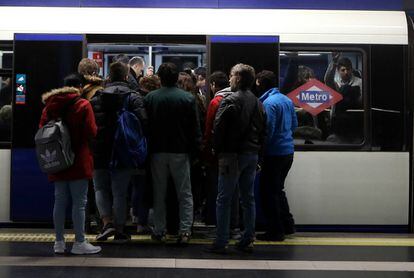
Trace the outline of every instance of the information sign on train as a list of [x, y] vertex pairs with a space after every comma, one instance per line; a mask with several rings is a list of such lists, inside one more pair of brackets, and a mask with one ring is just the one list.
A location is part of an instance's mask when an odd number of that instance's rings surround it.
[[343, 98], [341, 94], [332, 89], [316, 79], [312, 79], [296, 89], [287, 95], [294, 103], [297, 106], [302, 108], [308, 112], [315, 116], [317, 115], [327, 108], [342, 100]]

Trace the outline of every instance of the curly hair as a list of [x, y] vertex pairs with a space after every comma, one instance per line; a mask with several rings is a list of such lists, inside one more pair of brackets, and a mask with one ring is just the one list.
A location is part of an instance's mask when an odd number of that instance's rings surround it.
[[153, 76], [145, 76], [140, 79], [139, 83], [141, 87], [142, 90], [149, 92], [159, 89], [161, 87], [161, 83], [159, 77], [155, 75], [151, 75]]
[[97, 75], [99, 72], [99, 66], [95, 60], [87, 58], [83, 58], [79, 63], [78, 68], [78, 73], [84, 76], [87, 75]]

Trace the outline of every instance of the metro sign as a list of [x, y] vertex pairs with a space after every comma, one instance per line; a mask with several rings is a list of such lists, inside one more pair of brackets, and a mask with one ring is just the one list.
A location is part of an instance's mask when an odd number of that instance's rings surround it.
[[295, 105], [300, 107], [315, 116], [322, 112], [327, 108], [332, 106], [343, 99], [342, 95], [334, 90], [327, 86], [323, 83], [315, 79], [311, 79], [311, 80], [304, 84], [288, 94], [287, 95], [293, 102]]

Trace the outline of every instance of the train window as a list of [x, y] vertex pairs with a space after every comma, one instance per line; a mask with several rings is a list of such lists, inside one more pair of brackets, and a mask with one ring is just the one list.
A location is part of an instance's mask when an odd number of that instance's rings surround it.
[[11, 140], [11, 120], [12, 110], [11, 106], [12, 102], [12, 83], [11, 79], [12, 65], [13, 51], [9, 50], [10, 46], [0, 44], [0, 147], [8, 146]]
[[11, 51], [0, 50], [0, 69], [11, 69], [12, 67], [12, 62], [13, 52]]
[[364, 115], [363, 102], [365, 93], [363, 89], [363, 56], [361, 52], [303, 51], [280, 51], [280, 69], [281, 73], [280, 88], [281, 92], [287, 95], [294, 102], [298, 120], [298, 127], [294, 133], [295, 145], [309, 144], [316, 145], [361, 145], [364, 141]]
[[11, 77], [4, 75], [2, 76], [0, 73], [0, 143], [7, 143], [11, 141], [11, 130], [12, 108], [11, 104], [12, 102], [12, 90]]
[[189, 67], [193, 69], [205, 65], [206, 46], [197, 44], [172, 44], [168, 43], [162, 44], [158, 43], [146, 44], [137, 44], [91, 43], [88, 46], [88, 57], [97, 61], [100, 66], [100, 75], [107, 77], [109, 70], [109, 66], [115, 56], [122, 53], [126, 55], [129, 59], [135, 56], [139, 56], [144, 59], [146, 67], [152, 66], [156, 72], [161, 63], [166, 62], [171, 62], [177, 65], [180, 70], [184, 70]]

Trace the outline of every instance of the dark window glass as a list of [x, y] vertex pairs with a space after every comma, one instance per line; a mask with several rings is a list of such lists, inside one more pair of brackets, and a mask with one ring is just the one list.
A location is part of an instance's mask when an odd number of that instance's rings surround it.
[[12, 69], [12, 64], [13, 52], [11, 51], [1, 50], [0, 48], [0, 69]]
[[371, 66], [370, 71], [372, 98], [371, 97], [372, 135], [372, 147], [374, 150], [391, 151], [398, 151], [405, 150], [406, 139], [411, 130], [405, 126], [406, 117], [405, 106], [405, 75], [404, 71], [407, 60], [402, 46], [384, 45], [377, 45], [371, 47]]
[[12, 102], [12, 93], [11, 78], [4, 76], [0, 76], [0, 142], [11, 142], [11, 130], [12, 108], [11, 104]]
[[13, 52], [10, 50], [0, 49], [0, 144], [5, 143], [10, 143], [11, 139], [11, 129], [12, 109], [11, 105], [12, 101], [12, 88], [11, 75]]
[[162, 55], [162, 63], [169, 62], [173, 63], [177, 66], [180, 71], [183, 71], [186, 64], [190, 64], [195, 66], [193, 67], [198, 67], [199, 65], [199, 58], [201, 57], [195, 56], [173, 56], [175, 55], [168, 56], [164, 55], [163, 57]]
[[210, 50], [210, 73], [218, 70], [229, 73], [232, 67], [238, 63], [242, 63], [250, 65], [255, 69], [256, 73], [265, 70], [273, 71], [277, 76], [279, 73], [279, 64], [277, 59], [271, 59], [267, 57], [275, 57], [274, 55], [278, 53], [279, 49], [279, 45], [275, 43], [211, 43]]
[[298, 119], [298, 127], [294, 134], [295, 144], [311, 144], [322, 145], [353, 144], [358, 145], [364, 143], [364, 114], [363, 103], [364, 97], [362, 68], [363, 55], [358, 52], [328, 52], [308, 51], [304, 52], [282, 51], [280, 55], [281, 84], [280, 90], [294, 101]]

